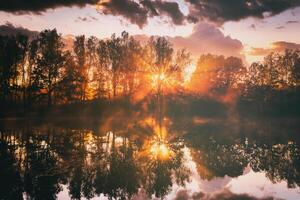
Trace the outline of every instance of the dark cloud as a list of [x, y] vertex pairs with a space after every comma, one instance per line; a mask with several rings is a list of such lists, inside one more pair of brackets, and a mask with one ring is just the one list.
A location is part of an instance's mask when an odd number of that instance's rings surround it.
[[190, 12], [189, 15], [191, 19], [196, 19], [200, 20], [207, 19], [214, 22], [221, 23], [228, 21], [237, 21], [251, 16], [259, 18], [264, 18], [265, 14], [268, 13], [268, 15], [275, 15], [280, 13], [288, 9], [294, 8], [300, 5], [300, 0], [233, 0], [229, 1], [219, 0], [184, 0], [189, 3], [189, 8]]
[[99, 19], [93, 16], [90, 16], [91, 19], [95, 21], [98, 21]]
[[141, 4], [147, 9], [150, 14], [150, 16], [158, 16], [159, 14], [156, 9], [151, 0], [145, 0], [141, 1]]
[[286, 24], [292, 24], [299, 23], [299, 21], [297, 20], [289, 20], [291, 21], [287, 21]]
[[256, 30], [256, 28], [255, 24], [251, 24], [250, 27], [251, 29]]
[[98, 19], [97, 18], [92, 16], [87, 16], [89, 17], [76, 17], [78, 18], [74, 21], [79, 22], [87, 22], [98, 21]]
[[45, 11], [48, 9], [54, 9], [60, 7], [69, 7], [74, 6], [83, 7], [88, 4], [95, 4], [99, 1], [97, 0], [1, 0], [0, 3], [0, 10], [2, 11], [11, 12], [16, 14], [33, 13], [40, 13]]
[[227, 21], [235, 21], [252, 16], [253, 17], [263, 18], [267, 15], [275, 15], [289, 9], [300, 6], [300, 0], [233, 0], [229, 1], [221, 0], [184, 0], [183, 2], [188, 6], [189, 13], [185, 16], [180, 9], [178, 3], [173, 0], [104, 0], [106, 1], [100, 0], [0, 0], [0, 10], [17, 14], [32, 13], [42, 13], [49, 9], [54, 9], [60, 7], [69, 7], [74, 6], [83, 7], [86, 5], [95, 5], [101, 13], [108, 15], [121, 16], [142, 28], [143, 26], [147, 24], [149, 18], [156, 16], [165, 17], [169, 18], [172, 23], [176, 25], [182, 25], [187, 21], [192, 23], [196, 23], [200, 20], [207, 20], [221, 24]]
[[99, 13], [100, 12], [107, 15], [109, 15], [122, 16], [127, 19], [132, 23], [137, 24], [141, 29], [146, 23], [147, 25], [147, 17], [148, 19], [147, 12], [148, 12], [146, 8], [145, 8], [140, 4], [134, 1], [130, 0], [111, 0], [109, 1], [100, 3]]
[[256, 47], [251, 48], [249, 54], [255, 56], [264, 56], [272, 52], [276, 52], [281, 53], [287, 49], [296, 50], [300, 50], [300, 44], [283, 41], [273, 42], [270, 48], [254, 48]]
[[139, 2], [131, 0], [111, 0], [105, 3], [102, 3], [103, 7], [103, 12], [106, 14], [120, 15], [128, 19], [133, 23], [138, 24], [141, 28], [146, 24], [149, 17], [158, 16], [166, 16], [176, 25], [182, 25], [187, 21], [191, 23], [196, 23], [202, 20], [208, 20], [216, 23], [221, 24], [227, 21], [237, 21], [251, 16], [254, 17], [263, 18], [267, 15], [275, 15], [292, 8], [300, 6], [300, 0], [234, 0], [230, 1], [218, 0], [185, 0], [189, 9], [189, 12], [186, 17], [181, 11], [177, 2], [161, 0], [143, 0]]
[[275, 28], [279, 30], [281, 29], [284, 29], [286, 27], [284, 26], [279, 26]]
[[77, 21], [81, 21], [84, 22], [88, 21], [88, 18], [86, 17], [79, 17], [75, 20]]
[[23, 27], [19, 26], [18, 27], [8, 22], [6, 24], [0, 25], [0, 35], [15, 35], [20, 34], [25, 35], [29, 37], [32, 37], [39, 34], [38, 33], [37, 31], [32, 31]]
[[181, 11], [180, 12], [179, 5], [175, 2], [166, 2], [158, 0], [159, 1], [154, 1], [152, 2], [154, 7], [157, 9], [159, 14], [162, 15], [168, 16], [172, 21], [175, 25], [181, 25], [184, 23], [185, 19], [185, 17]]
[[152, 1], [150, 0], [144, 0], [139, 3], [135, 1], [131, 0], [111, 0], [106, 2], [100, 3], [99, 11], [104, 14], [118, 15], [122, 16], [127, 19], [132, 23], [136, 24], [140, 27], [146, 25], [149, 17], [158, 16], [166, 16], [171, 19], [172, 23], [176, 25], [180, 25], [184, 23], [185, 17], [181, 11], [180, 12], [179, 5], [175, 2], [170, 2], [159, 0]]
[[182, 190], [178, 191], [176, 195], [175, 200], [274, 200], [274, 198], [272, 197], [257, 198], [253, 196], [251, 196], [247, 194], [235, 194], [231, 192], [231, 191], [227, 189], [223, 189], [223, 190], [215, 192], [209, 193], [200, 192], [196, 192], [191, 194], [191, 192], [187, 190]]

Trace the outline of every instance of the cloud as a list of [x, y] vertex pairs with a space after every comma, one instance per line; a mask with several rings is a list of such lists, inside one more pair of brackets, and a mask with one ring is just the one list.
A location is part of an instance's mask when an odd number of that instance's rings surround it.
[[202, 20], [207, 20], [219, 24], [221, 24], [227, 21], [237, 21], [249, 17], [263, 18], [266, 16], [275, 15], [287, 10], [300, 6], [300, 0], [237, 0], [233, 1], [215, 0], [185, 0], [180, 3], [183, 4], [188, 8], [188, 12], [186, 15], [181, 11], [178, 3], [174, 0], [25, 0], [0, 0], [0, 11], [10, 12], [17, 14], [31, 13], [40, 14], [47, 11], [49, 9], [53, 9], [61, 7], [73, 7], [71, 6], [83, 7], [87, 5], [94, 5], [100, 13], [107, 15], [120, 16], [128, 20], [132, 23], [137, 25], [141, 28], [147, 24], [149, 19], [156, 16], [161, 17], [167, 17], [174, 25], [181, 25], [187, 23], [185, 22], [196, 23]]
[[98, 11], [106, 15], [122, 16], [127, 19], [132, 23], [137, 24], [141, 29], [147, 22], [148, 18], [147, 14], [148, 12], [146, 8], [145, 8], [140, 4], [132, 0], [109, 0], [111, 1], [107, 1], [101, 2]]
[[191, 194], [191, 192], [187, 190], [182, 190], [178, 191], [175, 198], [173, 199], [178, 200], [220, 200], [218, 199], [227, 200], [272, 200], [275, 198], [271, 197], [257, 198], [253, 196], [251, 196], [247, 194], [235, 194], [228, 190], [229, 189], [224, 189], [219, 191], [210, 193], [199, 192], [195, 192]]
[[[106, 12], [114, 15], [119, 14], [132, 22], [135, 15], [141, 12], [145, 14], [142, 19], [143, 24], [139, 23], [140, 27], [144, 25], [149, 17], [158, 16], [166, 16], [170, 18], [173, 24], [180, 25], [187, 21], [193, 23], [203, 20], [214, 22], [221, 24], [227, 21], [237, 21], [249, 17], [263, 18], [266, 16], [270, 16], [278, 14], [286, 10], [300, 6], [300, 0], [269, 0], [265, 1], [261, 0], [237, 0], [233, 1], [215, 0], [185, 0], [181, 3], [188, 7], [189, 13], [185, 16], [180, 9], [178, 3], [174, 1], [158, 0], [143, 0], [139, 2], [132, 0], [109, 0], [102, 4], [106, 9], [108, 11], [113, 8], [113, 12]], [[108, 7], [104, 5], [112, 5], [117, 3], [125, 6]], [[125, 11], [131, 10], [130, 14]], [[134, 9], [129, 5], [134, 5]]]
[[292, 24], [299, 23], [299, 21], [297, 20], [290, 20], [285, 23], [287, 24]]
[[276, 27], [276, 29], [280, 30], [285, 28], [285, 26], [280, 26]]
[[165, 16], [169, 18], [173, 24], [178, 25], [182, 25], [185, 21], [185, 15], [180, 11], [178, 3], [166, 1], [158, 0], [153, 1], [149, 0], [144, 0], [139, 3], [135, 1], [131, 0], [111, 0], [101, 3], [98, 10], [102, 13], [108, 15], [122, 16], [127, 19], [132, 23], [137, 24], [141, 28], [148, 23], [148, 17], [159, 16]]
[[91, 16], [87, 16], [89, 17], [76, 17], [78, 18], [74, 21], [77, 22], [87, 22], [98, 21], [98, 18]]
[[7, 22], [6, 24], [0, 25], [0, 35], [15, 35], [20, 34], [25, 35], [29, 37], [34, 37], [32, 36], [38, 35], [38, 33], [37, 31], [33, 31], [20, 26], [15, 26], [11, 23]]
[[249, 53], [249, 55], [256, 56], [264, 56], [271, 53], [272, 52], [276, 52], [280, 53], [286, 50], [287, 49], [295, 50], [299, 49], [300, 51], [300, 44], [290, 42], [282, 41], [277, 41], [272, 43], [270, 48], [258, 48], [252, 47]]
[[185, 0], [189, 5], [189, 15], [191, 19], [196, 20], [201, 20], [206, 19], [215, 22], [219, 23], [223, 23], [227, 21], [238, 21], [245, 18], [250, 17], [263, 18], [267, 15], [270, 16], [278, 14], [286, 10], [300, 6], [300, 0], [238, 0], [233, 1], [215, 0]]
[[[176, 50], [181, 49], [186, 49], [191, 53], [193, 57], [198, 58], [200, 55], [209, 53], [219, 55], [223, 55], [226, 57], [233, 56], [238, 57], [245, 61], [245, 56], [242, 52], [244, 48], [242, 42], [236, 39], [233, 39], [229, 36], [225, 36], [219, 29], [219, 28], [212, 24], [206, 23], [198, 23], [194, 28], [193, 32], [188, 36], [184, 37], [180, 36], [172, 37], [166, 37], [173, 45]], [[133, 35], [136, 39], [145, 44], [149, 38], [147, 35]], [[158, 37], [157, 35], [153, 37]]]
[[[201, 55], [210, 53], [211, 54], [220, 55], [224, 55], [225, 57], [234, 56], [242, 59], [245, 64], [245, 56], [243, 52], [244, 48], [243, 44], [239, 40], [231, 38], [230, 36], [225, 36], [219, 29], [219, 28], [212, 24], [206, 23], [198, 23], [194, 28], [193, 32], [188, 36], [184, 37], [180, 36], [170, 37], [166, 37], [173, 45], [174, 49], [177, 50], [181, 49], [185, 49], [190, 52], [193, 57], [197, 58]], [[134, 38], [144, 44], [149, 40], [149, 36], [145, 35], [134, 35]], [[154, 36], [155, 39], [159, 36]]]
[[87, 17], [79, 17], [78, 16], [77, 21], [81, 21], [85, 22], [89, 20], [88, 19]]
[[89, 16], [90, 18], [91, 19], [95, 21], [98, 21], [99, 19], [93, 16]]
[[61, 7], [69, 7], [74, 6], [83, 7], [89, 4], [95, 4], [99, 1], [97, 0], [1, 0], [0, 3], [0, 10], [2, 11], [11, 12], [17, 14], [32, 13], [36, 13], [41, 14], [39, 13], [44, 12], [49, 9], [53, 9]]
[[256, 30], [256, 28], [255, 24], [252, 24], [248, 27], [251, 29]]
[[166, 2], [159, 0], [151, 2], [153, 3], [153, 7], [157, 9], [159, 14], [164, 15], [169, 17], [175, 25], [181, 25], [184, 23], [185, 19], [185, 17], [181, 11], [180, 12], [179, 5], [175, 2]]
[[211, 24], [205, 23], [200, 23], [195, 26], [192, 34], [186, 37], [178, 36], [170, 39], [176, 48], [184, 48], [188, 50], [195, 56], [199, 56], [199, 55], [208, 53], [227, 56], [234, 56], [244, 58], [242, 53], [243, 47], [242, 43], [238, 39], [233, 39], [229, 36], [225, 36], [217, 27]]

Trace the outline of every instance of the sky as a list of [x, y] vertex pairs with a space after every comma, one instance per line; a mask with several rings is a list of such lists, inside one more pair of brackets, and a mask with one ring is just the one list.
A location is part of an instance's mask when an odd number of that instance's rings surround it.
[[110, 37], [112, 33], [120, 34], [124, 30], [140, 38], [147, 38], [152, 35], [166, 36], [173, 44], [175, 48], [185, 48], [191, 52], [195, 58], [204, 53], [222, 54], [226, 56], [236, 56], [241, 58], [248, 64], [254, 61], [258, 61], [272, 51], [282, 52], [286, 48], [300, 48], [300, 0], [209, 0], [109, 0], [46, 0], [42, 1], [36, 0], [1, 0], [0, 5], [0, 33], [13, 29], [21, 29], [31, 31], [38, 31], [55, 28], [65, 36], [85, 34], [87, 37], [92, 35], [102, 38]]

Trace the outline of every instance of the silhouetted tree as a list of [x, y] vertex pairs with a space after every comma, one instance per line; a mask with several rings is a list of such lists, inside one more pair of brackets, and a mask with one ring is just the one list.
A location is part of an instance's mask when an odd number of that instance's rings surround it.
[[96, 66], [95, 73], [94, 78], [95, 76], [95, 80], [97, 83], [96, 94], [94, 95], [98, 98], [104, 97], [106, 96], [110, 97], [110, 71], [109, 69], [110, 65], [110, 59], [109, 55], [108, 46], [107, 42], [103, 40], [100, 40], [97, 48], [98, 62], [99, 62]]
[[88, 67], [86, 63], [86, 53], [85, 36], [83, 35], [76, 37], [74, 43], [74, 49], [76, 64], [77, 64], [79, 69], [80, 69], [81, 76], [83, 79], [81, 91], [81, 99], [82, 101], [86, 100], [86, 92], [88, 85], [88, 79], [89, 81], [88, 74]]
[[120, 38], [116, 37], [114, 33], [109, 41], [108, 39], [107, 45], [109, 54], [109, 55], [111, 66], [110, 70], [111, 72], [111, 82], [112, 88], [113, 98], [116, 98], [117, 94], [117, 86], [119, 85], [120, 81], [120, 73], [122, 57], [122, 49], [121, 42]]
[[32, 74], [34, 87], [37, 88], [40, 96], [47, 95], [47, 100], [48, 106], [51, 106], [53, 102], [53, 98], [57, 89], [57, 85], [61, 78], [61, 73], [60, 75], [61, 70], [64, 65], [64, 58], [62, 49], [64, 45], [60, 36], [55, 29], [52, 30], [46, 30], [40, 33], [38, 38], [37, 65], [34, 69]]
[[140, 66], [142, 66], [142, 56], [143, 58], [141, 44], [132, 37], [129, 36], [128, 33], [124, 32], [122, 33], [122, 37], [121, 39], [123, 52], [122, 59], [121, 69], [122, 77], [123, 95], [127, 96], [132, 95], [133, 95], [135, 91], [134, 91], [138, 83], [137, 82], [137, 78], [136, 76], [139, 70]]
[[65, 62], [66, 60], [64, 67], [61, 71], [61, 80], [58, 85], [58, 93], [57, 91], [60, 100], [64, 103], [70, 103], [75, 102], [81, 100], [82, 90], [82, 84], [84, 77], [82, 77], [82, 74], [79, 67], [75, 63], [73, 58], [70, 52], [67, 52], [64, 56]]
[[[0, 36], [0, 89], [1, 99], [4, 101], [10, 100], [12, 101], [16, 100], [19, 86], [18, 81], [18, 76], [20, 73], [20, 71], [23, 72], [22, 77], [22, 81], [25, 81], [25, 58], [27, 47], [27, 36], [17, 35], [19, 36]], [[18, 69], [20, 64], [22, 66], [22, 70]]]

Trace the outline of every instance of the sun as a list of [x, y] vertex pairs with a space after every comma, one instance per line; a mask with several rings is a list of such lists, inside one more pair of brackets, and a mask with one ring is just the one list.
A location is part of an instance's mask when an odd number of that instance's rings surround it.
[[165, 73], [159, 73], [157, 74], [153, 74], [150, 76], [152, 85], [154, 87], [156, 87], [160, 84], [165, 84], [167, 81], [167, 77]]
[[166, 142], [162, 141], [154, 141], [152, 145], [150, 147], [150, 152], [153, 157], [157, 160], [166, 160], [170, 157], [171, 153], [170, 147], [169, 146]]

